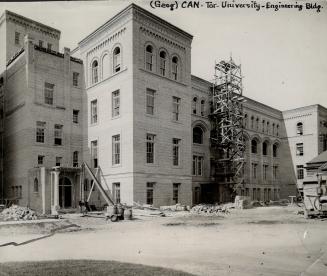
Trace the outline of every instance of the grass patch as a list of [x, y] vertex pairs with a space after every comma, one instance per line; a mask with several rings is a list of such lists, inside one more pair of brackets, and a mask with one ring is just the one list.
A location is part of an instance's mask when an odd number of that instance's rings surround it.
[[0, 264], [0, 275], [26, 276], [29, 275], [38, 276], [45, 275], [49, 276], [56, 275], [64, 276], [71, 275], [78, 276], [83, 275], [106, 276], [138, 276], [136, 275], [145, 276], [192, 276], [192, 274], [164, 268], [127, 263], [123, 263], [114, 261], [104, 261], [82, 260], [58, 260], [56, 261], [26, 262], [12, 262]]

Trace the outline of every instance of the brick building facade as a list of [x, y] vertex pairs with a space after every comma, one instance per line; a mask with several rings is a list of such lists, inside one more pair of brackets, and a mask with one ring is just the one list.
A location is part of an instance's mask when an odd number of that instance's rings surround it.
[[[19, 203], [48, 212], [55, 192], [58, 196], [61, 208], [76, 208], [81, 193], [79, 189], [80, 175], [79, 166], [83, 160], [93, 168], [104, 188], [119, 202], [130, 204], [136, 202], [152, 204], [156, 206], [178, 203], [190, 205], [202, 202], [223, 202], [231, 199], [227, 189], [213, 177], [214, 172], [211, 164], [212, 150], [210, 146], [210, 90], [213, 84], [191, 74], [191, 48], [193, 36], [136, 5], [131, 4], [80, 42], [74, 51], [64, 50], [64, 54], [58, 53], [60, 32], [44, 25], [7, 11], [0, 19], [1, 48], [7, 49], [1, 59], [5, 108], [4, 117], [4, 163], [5, 197], [19, 196]], [[283, 112], [248, 98], [244, 105], [244, 124], [246, 140], [245, 185], [238, 193], [260, 200], [274, 200], [296, 194], [296, 169], [298, 165], [294, 160], [294, 144], [292, 130], [297, 127], [292, 115], [293, 110]], [[316, 147], [317, 154], [324, 150], [325, 133], [326, 109], [317, 105], [317, 112], [312, 112], [312, 118], [317, 121], [316, 134], [298, 137], [306, 147]], [[99, 207], [105, 203], [96, 190], [90, 200]], [[20, 39], [25, 36], [25, 42], [15, 49], [7, 45], [16, 42], [17, 35]], [[83, 182], [85, 192], [89, 192], [92, 181], [86, 178]], [[55, 191], [53, 185], [55, 177], [59, 184], [59, 190]], [[28, 23], [23, 31], [20, 26], [24, 19]], [[36, 181], [41, 183], [36, 192]], [[308, 155], [306, 160], [313, 159]], [[309, 122], [302, 123], [309, 126]]]

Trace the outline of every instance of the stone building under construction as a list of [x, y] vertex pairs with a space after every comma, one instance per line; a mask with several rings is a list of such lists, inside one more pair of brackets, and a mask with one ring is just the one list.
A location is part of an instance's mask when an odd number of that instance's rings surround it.
[[[63, 209], [77, 208], [79, 201], [87, 200], [90, 190], [94, 190], [89, 200], [99, 208], [106, 203], [91, 178], [84, 174], [81, 165], [85, 162], [114, 201], [129, 204], [136, 202], [151, 204], [158, 206], [179, 203], [191, 205], [203, 202], [213, 203], [230, 201], [232, 181], [227, 175], [218, 175], [215, 163], [216, 152], [212, 144], [212, 98], [213, 84], [191, 74], [191, 48], [193, 36], [135, 4], [131, 4], [82, 40], [72, 52], [65, 47], [63, 54], [59, 52], [60, 31], [7, 10], [0, 18], [0, 69], [0, 133], [2, 142], [0, 167], [2, 199], [47, 212], [57, 204]], [[269, 201], [296, 195], [298, 179], [303, 178], [303, 165], [314, 156], [327, 149], [327, 109], [319, 105], [281, 111], [243, 96], [242, 111], [242, 126], [245, 144], [242, 185], [238, 187], [237, 193], [249, 196], [253, 199]]]

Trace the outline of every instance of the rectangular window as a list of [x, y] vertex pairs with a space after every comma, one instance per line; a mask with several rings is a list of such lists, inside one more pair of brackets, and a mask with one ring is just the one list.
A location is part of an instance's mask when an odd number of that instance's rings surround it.
[[153, 203], [154, 188], [155, 182], [147, 182], [146, 198], [146, 203], [152, 205]]
[[277, 180], [278, 176], [278, 166], [274, 165], [273, 168], [273, 179], [276, 180]]
[[178, 66], [178, 64], [173, 62], [172, 65], [172, 74], [173, 80], [177, 80]]
[[204, 175], [203, 174], [203, 160], [204, 160], [203, 156], [199, 156], [195, 155], [193, 157], [193, 168], [192, 173], [195, 177], [195, 175], [200, 176]]
[[197, 174], [198, 176], [202, 176], [203, 172], [203, 158], [202, 156], [198, 156], [197, 169]]
[[46, 104], [53, 105], [54, 93], [54, 84], [52, 84], [45, 82], [44, 87], [44, 103]]
[[253, 179], [256, 179], [257, 177], [257, 168], [258, 164], [254, 163], [252, 163], [252, 175]]
[[146, 139], [146, 163], [151, 164], [155, 163], [154, 162], [155, 146], [155, 135], [151, 134], [147, 134]]
[[43, 48], [43, 41], [39, 40], [39, 47], [42, 48]]
[[73, 86], [76, 87], [78, 86], [79, 73], [77, 72], [73, 72]]
[[118, 90], [113, 92], [112, 93], [112, 116], [113, 118], [119, 116], [120, 114], [120, 91]]
[[297, 168], [297, 179], [303, 179], [304, 177], [304, 170], [303, 165], [298, 165], [296, 166]]
[[114, 183], [112, 184], [113, 186], [113, 190], [114, 200], [116, 204], [117, 204], [121, 203], [120, 190], [120, 183], [116, 182], [118, 183]]
[[63, 125], [55, 124], [54, 129], [54, 144], [57, 145], [62, 145], [63, 131]]
[[45, 128], [46, 124], [47, 123], [38, 121], [36, 124], [36, 142], [40, 143], [44, 143], [45, 132]]
[[180, 183], [173, 183], [173, 200], [174, 204], [180, 203], [179, 202], [179, 191]]
[[112, 163], [113, 165], [117, 165], [120, 164], [120, 135], [114, 135], [116, 136], [112, 136]]
[[78, 151], [74, 151], [76, 152], [73, 152], [73, 167], [78, 167]]
[[52, 49], [52, 44], [51, 43], [47, 43], [47, 49], [51, 51]]
[[179, 165], [180, 151], [179, 153], [180, 149], [180, 141], [182, 140], [175, 138], [173, 138], [173, 164], [174, 166], [178, 166]]
[[79, 122], [79, 110], [73, 110], [73, 123], [78, 124]]
[[165, 76], [166, 70], [165, 71], [166, 65], [166, 59], [161, 57], [160, 58], [160, 75]]
[[152, 53], [151, 53], [147, 51], [146, 52], [146, 68], [147, 70], [152, 71]]
[[268, 165], [264, 164], [263, 167], [263, 179], [266, 180], [267, 180], [268, 169]]
[[19, 32], [15, 32], [15, 43], [16, 45], [20, 45], [20, 33]]
[[92, 164], [94, 168], [97, 168], [98, 166], [98, 144], [97, 140], [93, 140], [95, 141], [91, 141], [91, 154]]
[[303, 156], [303, 143], [297, 143], [296, 146], [296, 155], [299, 156]]
[[180, 106], [180, 98], [176, 97], [173, 97], [173, 119], [176, 121], [180, 120], [179, 119], [179, 114], [180, 110], [179, 112]]
[[56, 157], [56, 166], [61, 166], [62, 162], [62, 157]]
[[146, 92], [146, 113], [152, 115], [154, 114], [154, 103], [155, 91], [150, 89], [147, 89]]
[[97, 100], [93, 100], [92, 102], [91, 100], [91, 124], [93, 124], [97, 123]]
[[38, 165], [43, 165], [44, 163], [44, 156], [40, 155], [38, 155]]
[[193, 162], [192, 171], [192, 175], [194, 175], [195, 177], [196, 173], [196, 168], [197, 156], [193, 156]]

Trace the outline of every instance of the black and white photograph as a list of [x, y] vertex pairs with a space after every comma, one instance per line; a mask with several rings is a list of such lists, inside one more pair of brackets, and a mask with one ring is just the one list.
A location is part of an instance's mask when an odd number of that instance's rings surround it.
[[272, 1], [230, 0], [225, 1], [141, 0], [109, 0], [105, 1], [0, 1], [0, 275], [42, 275], [177, 276], [327, 276], [327, 0]]

